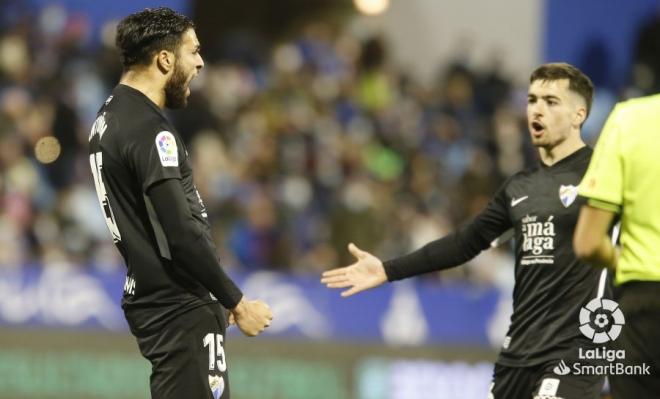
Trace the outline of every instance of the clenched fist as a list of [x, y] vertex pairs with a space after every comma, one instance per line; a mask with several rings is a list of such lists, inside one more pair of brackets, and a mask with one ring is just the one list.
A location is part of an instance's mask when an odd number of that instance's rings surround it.
[[231, 314], [233, 317], [233, 321], [245, 336], [255, 336], [264, 331], [266, 327], [268, 327], [273, 317], [271, 310], [265, 302], [258, 300], [246, 300], [244, 297], [235, 308], [231, 310]]

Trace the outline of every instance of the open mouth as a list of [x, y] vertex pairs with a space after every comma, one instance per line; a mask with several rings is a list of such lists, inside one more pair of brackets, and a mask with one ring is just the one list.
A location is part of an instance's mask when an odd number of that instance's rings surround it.
[[532, 133], [539, 135], [545, 130], [545, 129], [544, 125], [537, 121], [534, 121], [531, 123]]

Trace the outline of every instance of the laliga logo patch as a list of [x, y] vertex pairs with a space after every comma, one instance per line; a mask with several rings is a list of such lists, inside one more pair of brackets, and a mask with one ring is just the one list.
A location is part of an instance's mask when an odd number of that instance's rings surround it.
[[219, 399], [221, 396], [224, 390], [225, 386], [224, 380], [222, 376], [210, 375], [208, 377], [209, 381], [209, 385], [214, 398], [215, 399]]
[[618, 304], [614, 301], [607, 299], [594, 298], [584, 307], [582, 307], [579, 315], [580, 323], [580, 331], [594, 343], [599, 344], [615, 340], [619, 335], [625, 322], [625, 318]]
[[166, 131], [162, 131], [157, 135], [155, 140], [161, 164], [165, 167], [178, 167], [178, 154], [176, 141], [174, 137], [170, 132]]
[[565, 186], [561, 185], [559, 189], [559, 196], [562, 203], [566, 208], [570, 206], [575, 200], [578, 194], [578, 186], [569, 185]]

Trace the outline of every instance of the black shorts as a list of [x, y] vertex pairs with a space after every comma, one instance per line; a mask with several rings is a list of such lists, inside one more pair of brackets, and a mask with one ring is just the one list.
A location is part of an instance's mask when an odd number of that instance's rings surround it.
[[623, 349], [625, 353], [625, 359], [624, 363], [628, 366], [637, 367], [643, 370], [642, 365], [646, 365], [650, 374], [614, 375], [609, 376], [613, 399], [626, 398], [660, 398], [660, 282], [630, 282], [618, 287], [616, 299], [625, 318], [625, 322], [620, 335], [613, 343], [614, 349]]
[[227, 323], [223, 308], [217, 304], [208, 304], [193, 309], [175, 319], [155, 334], [136, 338], [141, 353], [152, 365], [150, 384], [151, 396], [155, 399], [229, 399], [230, 397], [226, 359], [224, 351], [224, 342]]
[[604, 381], [604, 376], [582, 375], [557, 375], [554, 370], [561, 361], [551, 361], [540, 365], [528, 367], [509, 367], [497, 364], [495, 365], [494, 374], [489, 393], [488, 399], [552, 399], [556, 398], [567, 399], [600, 399]]

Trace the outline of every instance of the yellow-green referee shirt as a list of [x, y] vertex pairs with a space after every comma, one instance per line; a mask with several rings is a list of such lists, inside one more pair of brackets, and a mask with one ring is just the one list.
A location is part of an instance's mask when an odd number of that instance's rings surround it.
[[621, 254], [618, 264], [615, 281], [618, 285], [632, 280], [651, 281], [660, 281], [660, 94], [619, 103], [612, 112], [603, 130], [595, 148], [589, 167], [579, 187], [579, 194], [589, 199], [589, 205], [621, 214]]

